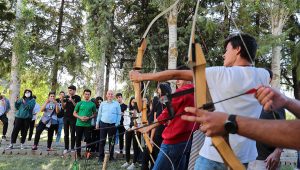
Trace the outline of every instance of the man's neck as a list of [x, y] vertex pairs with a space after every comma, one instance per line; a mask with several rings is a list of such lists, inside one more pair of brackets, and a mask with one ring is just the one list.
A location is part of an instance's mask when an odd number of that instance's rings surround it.
[[241, 58], [237, 60], [236, 61], [233, 65], [234, 66], [246, 66], [244, 67], [249, 66], [253, 66], [252, 63], [245, 59]]

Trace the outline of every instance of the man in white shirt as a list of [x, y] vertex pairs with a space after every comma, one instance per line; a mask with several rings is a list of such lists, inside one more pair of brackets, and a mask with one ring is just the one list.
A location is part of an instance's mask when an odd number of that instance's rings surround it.
[[[256, 41], [251, 35], [240, 33], [242, 34], [236, 34], [230, 35], [224, 42], [225, 52], [223, 56], [224, 60], [224, 67], [212, 67], [206, 68], [206, 79], [211, 97], [214, 102], [234, 96], [245, 92], [260, 85], [268, 85], [270, 80], [269, 74], [265, 69], [253, 67], [253, 62], [255, 58], [257, 47]], [[222, 102], [215, 105], [215, 110], [228, 113], [232, 113], [249, 117], [258, 118], [260, 114], [262, 107], [253, 95], [244, 95], [237, 98]], [[217, 169], [223, 170], [227, 169], [220, 155], [212, 144], [210, 137], [206, 137], [204, 144], [200, 151], [200, 157], [196, 160], [195, 169], [206, 169], [204, 170]], [[230, 134], [229, 140], [231, 147], [236, 155], [245, 166], [251, 161], [255, 160], [257, 155], [255, 141], [246, 138], [235, 134]], [[129, 75], [131, 80], [137, 82], [147, 80], [165, 81], [172, 79], [193, 80], [193, 72], [190, 70], [167, 70], [162, 72], [141, 74], [136, 71], [131, 71]]]

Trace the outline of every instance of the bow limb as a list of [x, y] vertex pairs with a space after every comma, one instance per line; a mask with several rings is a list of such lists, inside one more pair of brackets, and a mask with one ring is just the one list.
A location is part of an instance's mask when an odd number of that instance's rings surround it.
[[[143, 35], [140, 45], [138, 49], [138, 52], [134, 66], [134, 70], [140, 70], [142, 67], [142, 62], [143, 56], [145, 52], [147, 44], [146, 41], [146, 37], [151, 27], [156, 20], [168, 12], [177, 5], [180, 0], [176, 0], [174, 4], [173, 4], [165, 10], [163, 11], [159, 14], [151, 21]], [[148, 124], [147, 116], [146, 103], [142, 101], [141, 88], [141, 83], [134, 83], [133, 86], [134, 86], [135, 96], [137, 107], [139, 112], [142, 112], [142, 123], [145, 124], [143, 125]], [[147, 146], [149, 149], [150, 153], [152, 153], [152, 146], [148, 138], [145, 138], [144, 134], [143, 136], [144, 138]]]

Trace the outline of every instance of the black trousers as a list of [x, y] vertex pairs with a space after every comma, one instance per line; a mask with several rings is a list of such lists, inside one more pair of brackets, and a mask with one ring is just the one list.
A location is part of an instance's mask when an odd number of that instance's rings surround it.
[[[41, 133], [42, 135], [43, 130], [47, 129], [46, 125], [41, 121], [40, 121], [36, 128], [36, 132], [34, 141], [34, 145], [38, 145], [40, 138]], [[57, 130], [58, 126], [58, 124], [51, 124], [49, 128], [48, 129], [48, 133], [47, 148], [51, 148], [52, 143], [53, 139], [53, 135], [55, 130]]]
[[109, 141], [109, 145], [110, 159], [113, 159], [114, 150], [115, 138], [117, 127], [116, 129], [115, 124], [111, 124], [102, 122], [100, 120], [100, 136], [99, 153], [99, 159], [100, 161], [104, 159], [104, 149], [106, 141], [106, 137], [108, 136]]
[[8, 127], [8, 119], [6, 115], [7, 114], [2, 114], [4, 115], [0, 116], [0, 120], [2, 121], [3, 125], [3, 136], [6, 136], [7, 131]]
[[[81, 143], [82, 137], [84, 134], [86, 144], [88, 145], [91, 141], [91, 132], [92, 128], [90, 127], [76, 126], [76, 144], [77, 152], [77, 156], [81, 156], [81, 148], [79, 148], [77, 147], [81, 147]], [[89, 150], [90, 148], [90, 146], [87, 146], [86, 149]]]
[[[100, 140], [100, 135], [99, 131], [95, 130], [95, 126], [92, 127], [91, 138], [91, 142], [95, 142]], [[91, 152], [98, 152], [99, 150], [99, 142], [96, 143], [92, 145], [91, 146]]]
[[11, 136], [11, 142], [12, 144], [16, 143], [16, 140], [20, 131], [21, 131], [21, 143], [24, 144], [26, 139], [27, 133], [29, 126], [29, 124], [31, 120], [31, 118], [27, 118], [23, 119], [24, 118], [19, 118], [15, 117], [14, 125], [13, 130]]
[[69, 131], [71, 134], [71, 149], [74, 149], [75, 147], [75, 140], [76, 138], [75, 133], [76, 129], [75, 131], [76, 125], [76, 118], [74, 118], [64, 117], [64, 135], [65, 149], [69, 150]]
[[126, 162], [129, 162], [130, 160], [130, 152], [131, 144], [132, 142], [134, 152], [133, 159], [133, 163], [136, 163], [138, 159], [138, 157], [140, 153], [140, 151], [137, 140], [135, 136], [136, 135], [137, 135], [137, 137], [140, 143], [141, 141], [141, 134], [140, 132], [136, 132], [136, 134], [133, 131], [129, 131], [131, 132], [126, 132], [125, 139], [125, 149], [126, 153], [125, 151]]
[[123, 150], [124, 146], [124, 134], [125, 136], [124, 132], [125, 134], [125, 129], [123, 125], [119, 125], [121, 126], [118, 126], [117, 131], [118, 129], [119, 137], [119, 149], [122, 150]]
[[29, 130], [28, 141], [31, 141], [33, 133], [35, 122], [35, 120], [31, 120], [31, 122], [29, 124]]

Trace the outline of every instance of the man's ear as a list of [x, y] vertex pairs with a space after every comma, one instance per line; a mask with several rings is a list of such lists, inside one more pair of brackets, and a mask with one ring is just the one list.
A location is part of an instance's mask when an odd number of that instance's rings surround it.
[[233, 50], [237, 50], [236, 51], [239, 56], [241, 53], [241, 47], [239, 46], [237, 47]]

